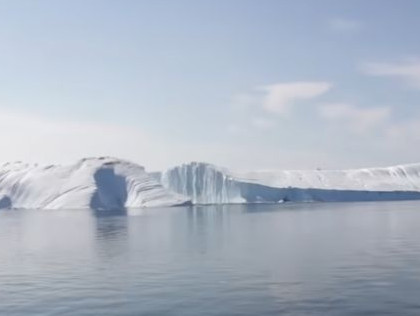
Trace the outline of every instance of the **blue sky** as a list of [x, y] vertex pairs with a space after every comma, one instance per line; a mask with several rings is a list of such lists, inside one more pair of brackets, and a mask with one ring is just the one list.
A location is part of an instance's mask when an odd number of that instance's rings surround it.
[[382, 0], [360, 1], [321, 0], [317, 1], [246, 0], [186, 1], [134, 1], [78, 0], [66, 1], [0, 0], [0, 140], [3, 145], [0, 161], [17, 160], [66, 163], [85, 156], [110, 155], [132, 160], [154, 170], [193, 160], [205, 161], [240, 169], [259, 169], [346, 168], [420, 162], [418, 147], [420, 139], [420, 43], [417, 32], [420, 28], [420, 2], [415, 0], [397, 1]]

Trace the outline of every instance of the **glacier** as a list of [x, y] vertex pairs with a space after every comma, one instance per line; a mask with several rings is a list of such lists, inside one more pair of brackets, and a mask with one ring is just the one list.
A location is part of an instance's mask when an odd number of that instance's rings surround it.
[[401, 165], [392, 167], [345, 170], [277, 170], [238, 172], [205, 163], [194, 162], [172, 168], [154, 177], [160, 180], [163, 186], [171, 191], [189, 197], [193, 204], [223, 204], [258, 203], [307, 202], [372, 201], [413, 200], [420, 199], [420, 164]]
[[104, 210], [160, 206], [172, 206], [190, 204], [190, 199], [167, 190], [161, 184], [148, 174], [142, 166], [126, 161], [110, 157], [100, 157], [98, 158], [85, 158], [72, 165], [63, 166], [59, 165], [40, 166], [35, 164], [28, 164], [20, 162], [6, 163], [0, 166], [0, 208], [29, 209], [89, 209]]

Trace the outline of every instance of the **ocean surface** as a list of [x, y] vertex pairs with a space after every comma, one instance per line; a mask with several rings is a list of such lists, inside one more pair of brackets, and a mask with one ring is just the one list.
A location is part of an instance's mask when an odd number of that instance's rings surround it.
[[320, 315], [420, 315], [420, 202], [372, 202], [368, 203], [344, 203], [184, 207], [160, 209], [130, 210], [123, 212], [102, 212], [73, 210], [53, 211], [25, 210], [0, 211], [0, 315], [239, 315]]

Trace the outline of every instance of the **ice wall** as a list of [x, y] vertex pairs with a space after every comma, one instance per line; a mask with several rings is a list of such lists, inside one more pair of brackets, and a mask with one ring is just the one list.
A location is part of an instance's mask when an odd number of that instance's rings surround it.
[[201, 163], [185, 164], [167, 171], [162, 174], [161, 179], [163, 186], [172, 191], [189, 197], [194, 204], [217, 204], [242, 203], [247, 201], [241, 195], [241, 189], [238, 182], [232, 179], [227, 172], [212, 165]]
[[190, 197], [194, 204], [219, 204], [242, 203], [275, 203], [293, 201], [299, 202], [322, 201], [352, 201], [405, 200], [420, 199], [420, 164], [382, 168], [359, 169], [353, 170], [270, 171], [248, 172], [235, 172], [209, 164], [193, 162], [170, 169], [162, 174], [161, 179], [162, 185], [174, 192]]
[[151, 178], [145, 171], [143, 167], [126, 161], [108, 157], [83, 159], [73, 165], [63, 166], [54, 165], [46, 166], [30, 165], [19, 162], [0, 165], [0, 208], [49, 209], [83, 209], [87, 208], [100, 209], [119, 209], [131, 207], [168, 206], [189, 203], [189, 199], [164, 189], [159, 182]]

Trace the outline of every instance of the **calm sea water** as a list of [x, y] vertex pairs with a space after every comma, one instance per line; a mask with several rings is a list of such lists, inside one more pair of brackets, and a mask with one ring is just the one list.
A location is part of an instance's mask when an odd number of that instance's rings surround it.
[[354, 203], [204, 207], [136, 210], [118, 213], [81, 211], [0, 211], [0, 315], [300, 315], [420, 315], [420, 202]]

